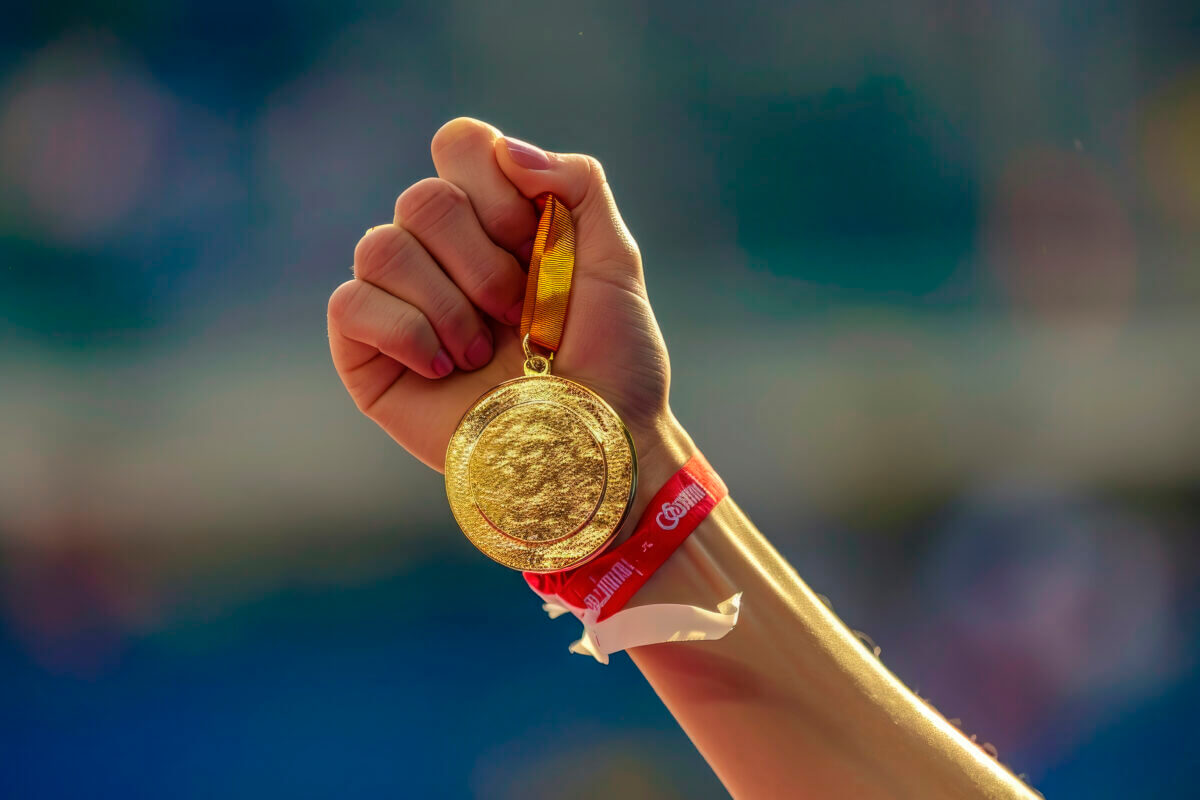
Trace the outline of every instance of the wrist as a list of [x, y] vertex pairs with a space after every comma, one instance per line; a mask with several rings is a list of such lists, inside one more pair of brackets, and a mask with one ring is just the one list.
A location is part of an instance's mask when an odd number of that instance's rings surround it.
[[[721, 519], [728, 511], [727, 503], [719, 503], [659, 569], [630, 604], [685, 603], [710, 607], [727, 598], [736, 588], [724, 576], [717, 564], [730, 556], [725, 524]], [[630, 536], [654, 496], [699, 450], [694, 442], [668, 409], [652, 435], [638, 436], [634, 444], [638, 447], [638, 492], [628, 518], [615, 543], [619, 544]]]
[[632, 532], [655, 493], [699, 451], [690, 437], [668, 409], [652, 428], [634, 435], [637, 458], [637, 489], [635, 499], [616, 542], [624, 541]]

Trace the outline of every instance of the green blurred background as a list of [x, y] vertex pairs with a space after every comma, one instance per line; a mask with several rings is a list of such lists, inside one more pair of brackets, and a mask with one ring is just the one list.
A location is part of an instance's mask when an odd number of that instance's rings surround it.
[[0, 26], [0, 789], [9, 797], [723, 797], [722, 788], [624, 655], [607, 668], [567, 653], [574, 623], [547, 621], [521, 579], [479, 556], [453, 526], [439, 480], [355, 411], [328, 362], [323, 310], [366, 226], [388, 221], [396, 194], [432, 171], [427, 142], [444, 120], [470, 114], [547, 148], [598, 155], [644, 256], [650, 292], [674, 359], [673, 407], [748, 513], [850, 624], [869, 633], [893, 671], [1050, 797], [1187, 797], [1198, 778], [1200, 599], [1200, 6], [1183, 2], [923, 0], [914, 3], [392, 2], [156, 3], [128, 0], [9, 7]]

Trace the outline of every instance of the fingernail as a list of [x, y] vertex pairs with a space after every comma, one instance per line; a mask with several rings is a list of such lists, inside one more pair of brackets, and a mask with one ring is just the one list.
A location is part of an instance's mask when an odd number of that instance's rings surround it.
[[524, 305], [523, 301], [519, 301], [506, 312], [504, 316], [504, 321], [511, 325], [517, 325], [521, 320]]
[[546, 152], [532, 144], [510, 137], [503, 137], [511, 159], [520, 166], [534, 170], [546, 170], [552, 165]]
[[443, 377], [451, 372], [454, 366], [452, 360], [444, 348], [441, 348], [437, 353], [431, 365], [433, 373], [438, 377]]
[[475, 338], [470, 346], [466, 350], [465, 357], [469, 365], [473, 368], [478, 368], [486, 364], [490, 358], [492, 353], [492, 344], [486, 335], [482, 333]]

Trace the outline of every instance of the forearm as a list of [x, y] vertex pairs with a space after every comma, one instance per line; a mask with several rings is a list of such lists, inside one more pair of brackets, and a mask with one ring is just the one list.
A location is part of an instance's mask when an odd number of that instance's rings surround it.
[[[711, 608], [738, 590], [744, 593], [738, 626], [722, 640], [652, 645], [629, 650], [632, 658], [728, 789], [737, 797], [952, 797], [1033, 798], [1031, 791], [900, 683], [836, 618], [729, 498], [723, 501], [642, 589], [631, 605], [674, 602]], [[672, 424], [653, 448], [644, 487], [693, 451], [690, 440]]]

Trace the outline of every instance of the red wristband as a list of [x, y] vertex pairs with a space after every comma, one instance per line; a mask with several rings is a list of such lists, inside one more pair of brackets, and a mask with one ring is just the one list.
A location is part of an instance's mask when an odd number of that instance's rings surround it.
[[555, 573], [523, 573], [527, 582], [539, 594], [556, 596], [565, 604], [582, 614], [589, 611], [593, 622], [604, 620], [624, 607], [635, 594], [721, 500], [728, 495], [728, 489], [701, 454], [697, 453], [655, 494], [631, 537], [619, 546], [579, 567]]

